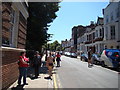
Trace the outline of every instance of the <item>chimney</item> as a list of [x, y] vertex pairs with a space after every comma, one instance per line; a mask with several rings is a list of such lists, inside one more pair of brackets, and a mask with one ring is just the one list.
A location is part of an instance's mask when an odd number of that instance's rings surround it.
[[102, 9], [102, 12], [104, 16], [104, 9]]
[[93, 25], [94, 23], [94, 21], [91, 21], [90, 24]]

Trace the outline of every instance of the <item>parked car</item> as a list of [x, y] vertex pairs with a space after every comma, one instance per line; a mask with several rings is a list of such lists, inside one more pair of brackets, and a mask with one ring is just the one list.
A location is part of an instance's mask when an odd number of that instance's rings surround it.
[[92, 62], [95, 64], [101, 64], [100, 55], [94, 53], [93, 55], [92, 53]]
[[68, 52], [63, 53], [65, 54], [66, 57], [68, 54]]
[[65, 52], [65, 54], [64, 52], [65, 56], [70, 56], [70, 52]]
[[75, 53], [71, 53], [71, 57], [76, 58], [77, 58], [77, 54]]
[[69, 52], [67, 52], [67, 56], [70, 56], [72, 54]]
[[84, 53], [82, 55], [81, 53], [81, 57], [80, 55], [82, 61], [86, 61], [87, 63], [88, 59], [88, 55]]
[[58, 52], [62, 55], [63, 55], [63, 51]]
[[102, 60], [101, 63], [102, 61], [102, 66], [106, 66], [114, 68], [119, 68], [120, 66], [119, 61], [120, 63], [120, 49], [107, 49], [103, 50], [103, 51], [100, 58]]

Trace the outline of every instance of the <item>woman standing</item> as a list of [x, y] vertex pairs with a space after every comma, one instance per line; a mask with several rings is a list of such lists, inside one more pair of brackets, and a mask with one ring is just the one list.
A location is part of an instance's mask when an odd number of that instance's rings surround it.
[[27, 54], [25, 52], [21, 52], [20, 54], [19, 61], [19, 72], [18, 85], [21, 85], [21, 80], [23, 76], [23, 85], [28, 85], [28, 83], [26, 83], [27, 71], [27, 69], [29, 65], [28, 61], [29, 63], [29, 59], [25, 57], [27, 56], [24, 56]]
[[46, 66], [48, 67], [49, 73], [49, 77], [47, 78], [51, 79], [53, 67], [53, 59], [51, 54], [50, 52], [48, 58], [47, 56]]
[[60, 67], [60, 63], [61, 59], [60, 60], [61, 54], [60, 56], [59, 51], [56, 56], [57, 67]]

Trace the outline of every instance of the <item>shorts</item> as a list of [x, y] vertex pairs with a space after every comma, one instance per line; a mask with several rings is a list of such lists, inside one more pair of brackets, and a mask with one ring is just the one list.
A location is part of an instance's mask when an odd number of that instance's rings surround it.
[[49, 63], [49, 66], [53, 66], [53, 63]]

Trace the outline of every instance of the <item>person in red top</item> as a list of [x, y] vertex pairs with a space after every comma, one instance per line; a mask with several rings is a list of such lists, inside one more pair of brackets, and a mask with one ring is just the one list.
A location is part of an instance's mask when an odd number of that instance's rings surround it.
[[21, 52], [20, 54], [19, 61], [19, 72], [18, 85], [21, 85], [21, 80], [23, 76], [23, 85], [28, 85], [28, 83], [26, 83], [27, 71], [27, 69], [29, 65], [28, 61], [29, 63], [29, 59], [25, 57], [27, 56], [24, 56], [27, 54], [25, 52]]
[[60, 56], [59, 51], [56, 56], [57, 67], [60, 67], [60, 63], [61, 59], [60, 60], [61, 54]]

